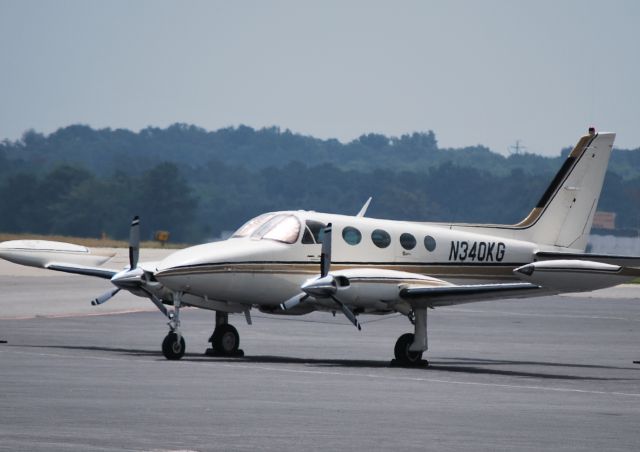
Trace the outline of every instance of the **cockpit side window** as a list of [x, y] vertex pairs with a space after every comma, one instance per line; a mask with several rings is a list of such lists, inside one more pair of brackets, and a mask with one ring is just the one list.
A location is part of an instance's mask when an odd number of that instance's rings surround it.
[[325, 224], [317, 221], [311, 220], [306, 220], [305, 231], [302, 240], [301, 244], [321, 244], [324, 233]]
[[273, 218], [275, 214], [267, 213], [268, 214], [263, 214], [248, 221], [235, 232], [231, 237], [234, 238], [246, 237], [252, 234], [259, 228]]
[[256, 240], [267, 239], [291, 244], [296, 242], [300, 234], [301, 226], [300, 221], [293, 215], [280, 214], [273, 217], [254, 232], [251, 236], [251, 238]]

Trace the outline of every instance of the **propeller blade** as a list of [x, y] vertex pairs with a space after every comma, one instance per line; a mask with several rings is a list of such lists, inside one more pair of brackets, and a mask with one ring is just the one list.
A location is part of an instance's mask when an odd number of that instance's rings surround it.
[[358, 321], [354, 313], [343, 303], [334, 296], [330, 296], [339, 306], [344, 314], [358, 330], [361, 330], [361, 326]]
[[129, 255], [130, 269], [133, 269], [137, 267], [138, 260], [139, 256], [140, 232], [139, 231], [139, 217], [135, 216], [132, 221], [130, 230], [129, 251]]
[[120, 288], [116, 288], [109, 291], [103, 294], [91, 301], [91, 305], [96, 306], [104, 303], [110, 299], [116, 294], [120, 291]]
[[308, 298], [308, 295], [304, 293], [301, 293], [296, 295], [288, 300], [282, 303], [281, 304], [280, 306], [282, 310], [287, 310], [291, 309], [296, 306], [307, 298]]
[[323, 278], [329, 273], [331, 264], [331, 247], [332, 225], [333, 224], [329, 223], [324, 230], [324, 233], [322, 241], [321, 256], [321, 263], [320, 261], [321, 269], [321, 278]]

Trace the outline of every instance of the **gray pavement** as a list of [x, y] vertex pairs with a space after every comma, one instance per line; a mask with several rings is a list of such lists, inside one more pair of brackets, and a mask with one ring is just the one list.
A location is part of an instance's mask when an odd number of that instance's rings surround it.
[[389, 367], [396, 338], [411, 327], [402, 317], [363, 317], [363, 330], [359, 332], [340, 317], [317, 314], [294, 318], [271, 317], [255, 312], [253, 326], [246, 326], [243, 315], [231, 317], [240, 332], [245, 358], [234, 360], [202, 356], [215, 316], [207, 311], [186, 309], [182, 318], [188, 354], [179, 363], [164, 360], [159, 346], [167, 330], [164, 318], [145, 300], [119, 295], [104, 306], [91, 309], [87, 300], [109, 288], [106, 281], [48, 272], [8, 270], [0, 264], [0, 339], [8, 342], [0, 345], [0, 450], [70, 451], [117, 450], [353, 450], [540, 451], [634, 451], [640, 449], [640, 366], [632, 363], [640, 358], [640, 287], [626, 286], [590, 295], [471, 304], [429, 312], [430, 368], [408, 369]]

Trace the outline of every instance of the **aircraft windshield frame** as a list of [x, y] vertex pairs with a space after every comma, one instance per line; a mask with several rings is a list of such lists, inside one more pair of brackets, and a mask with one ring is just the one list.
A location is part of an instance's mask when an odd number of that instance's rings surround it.
[[250, 236], [266, 223], [276, 215], [272, 213], [266, 213], [253, 218], [241, 226], [230, 238], [240, 238]]
[[279, 214], [270, 219], [256, 230], [251, 236], [252, 239], [257, 240], [267, 239], [289, 244], [296, 243], [301, 233], [302, 225], [300, 221], [295, 215], [287, 214]]

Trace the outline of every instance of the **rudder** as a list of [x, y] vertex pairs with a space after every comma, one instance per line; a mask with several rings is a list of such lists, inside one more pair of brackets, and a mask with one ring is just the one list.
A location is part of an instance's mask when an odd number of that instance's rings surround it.
[[585, 249], [600, 195], [614, 140], [615, 133], [596, 133], [582, 136], [535, 207], [526, 218], [514, 227], [519, 230], [519, 238], [547, 245], [580, 250]]

